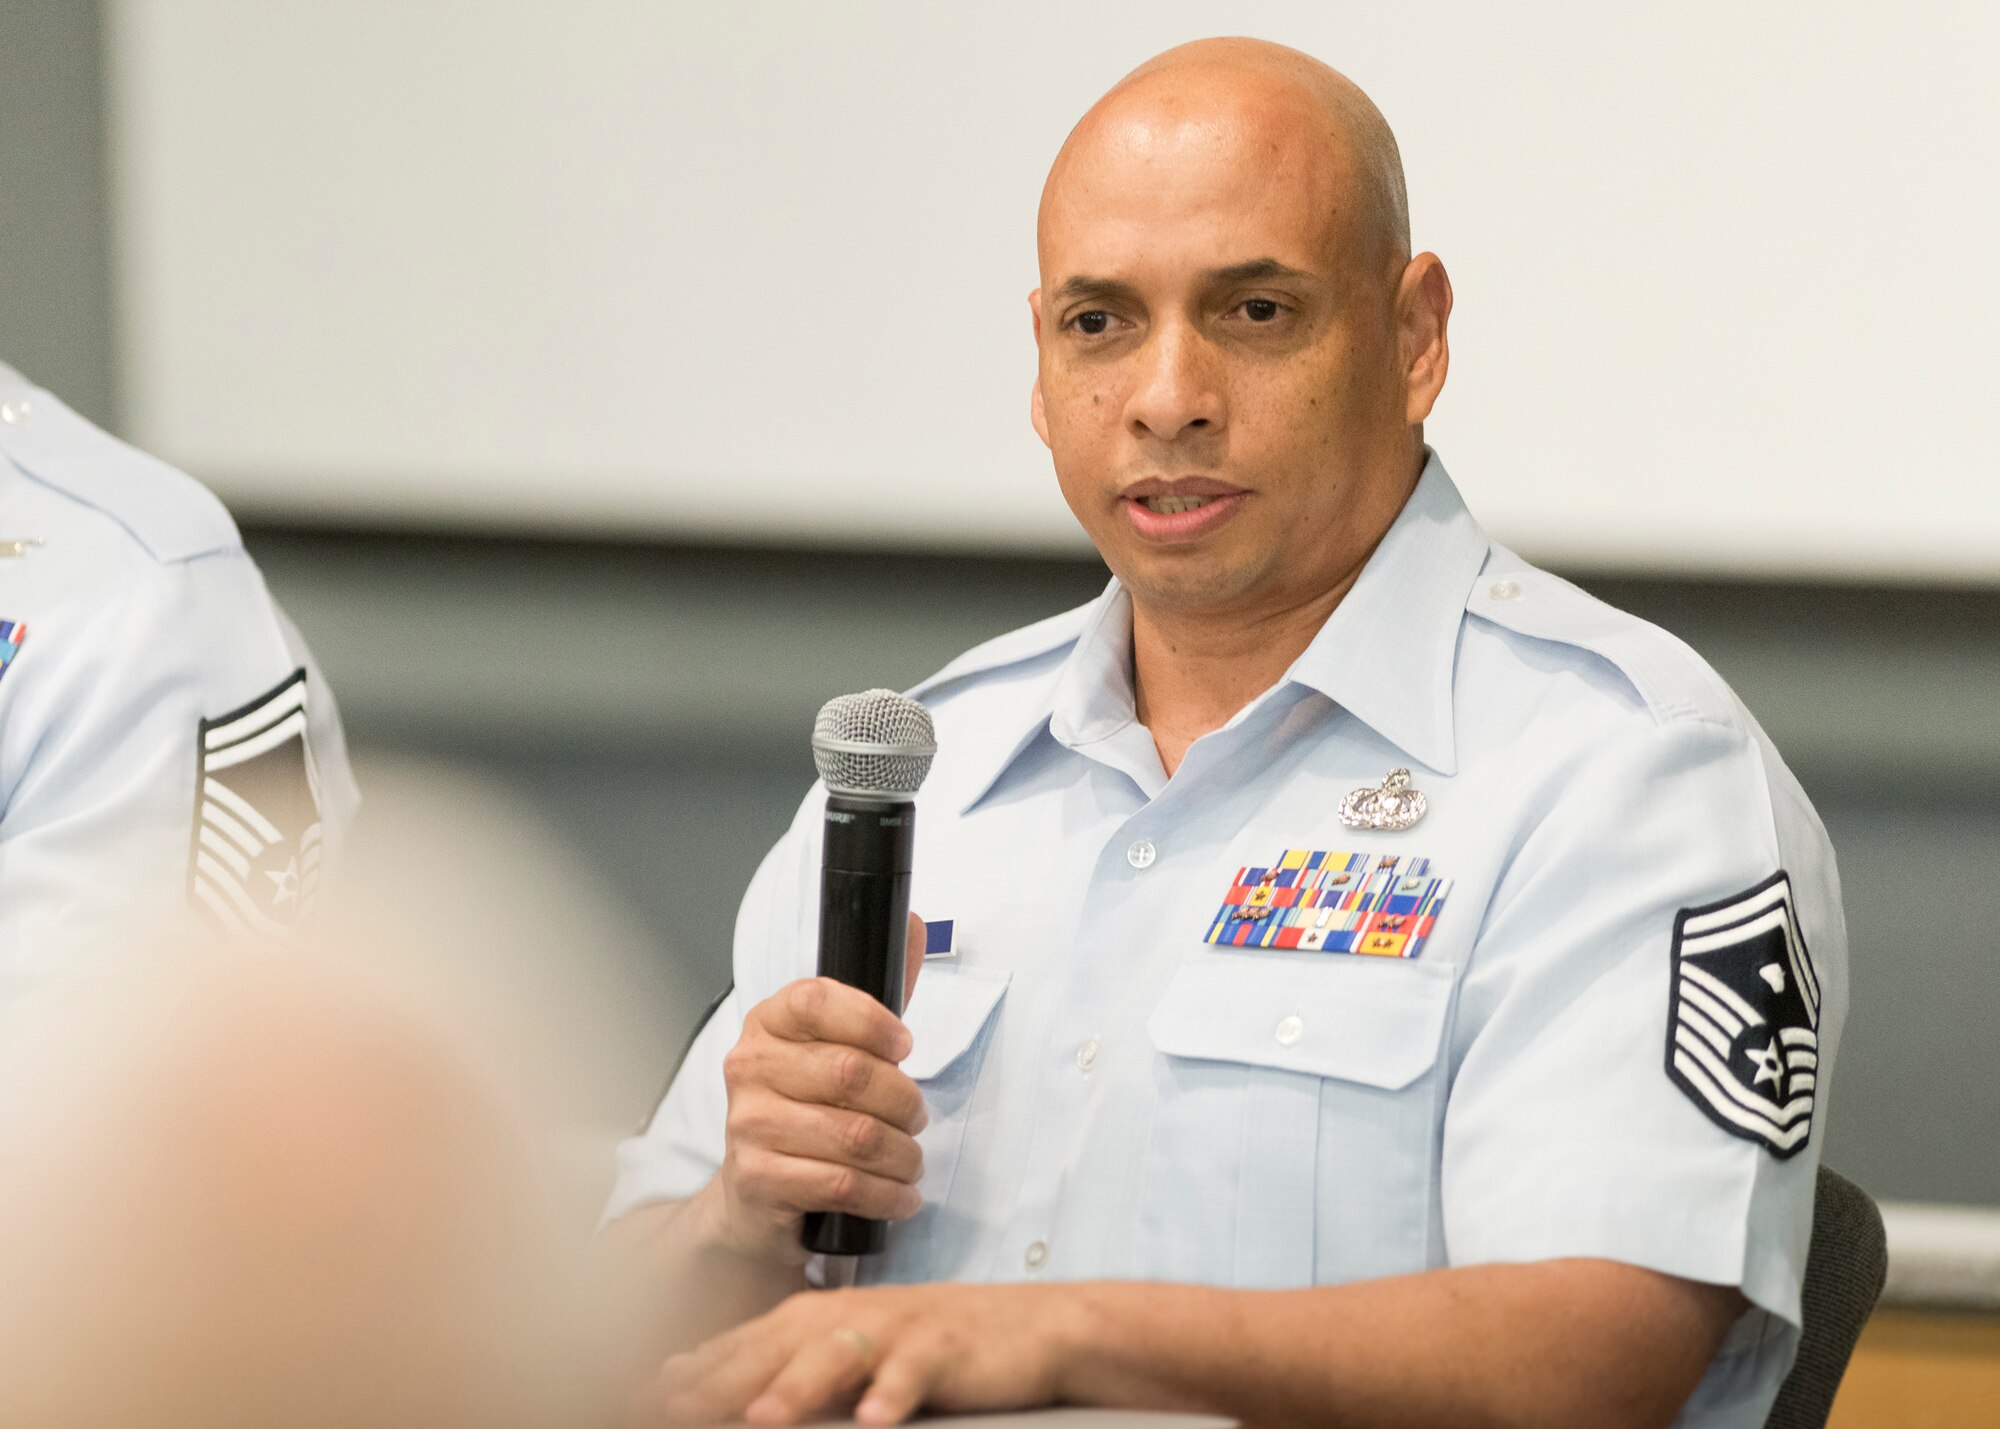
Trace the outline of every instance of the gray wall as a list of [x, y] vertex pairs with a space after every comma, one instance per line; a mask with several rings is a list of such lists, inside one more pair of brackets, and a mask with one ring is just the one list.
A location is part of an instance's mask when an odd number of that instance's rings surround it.
[[[1105, 577], [1095, 564], [652, 548], [263, 532], [252, 543], [275, 590], [310, 636], [359, 744], [459, 761], [503, 782], [576, 838], [701, 989], [725, 985], [729, 931], [742, 886], [812, 778], [803, 736], [821, 699], [866, 684], [908, 686], [978, 639], [1090, 598]], [[1581, 575], [1583, 585], [1681, 635], [1710, 659], [1757, 714], [1816, 803], [1839, 852], [1853, 952], [1854, 1010], [1829, 1118], [1828, 1160], [1884, 1197], [2000, 1204], [2000, 937], [2000, 592], [1845, 589], [1618, 580]]]
[[0, 5], [0, 360], [32, 374], [91, 419], [107, 423], [116, 416], [108, 190], [105, 173], [98, 6], [82, 0], [5, 0]]
[[[865, 684], [907, 685], [977, 639], [1088, 598], [1103, 574], [1085, 563], [947, 559], [852, 559], [771, 552], [509, 543], [426, 537], [250, 532], [271, 582], [318, 650], [361, 751], [434, 755], [497, 779], [567, 832], [653, 930], [663, 956], [687, 961], [689, 985], [721, 986], [733, 908], [755, 861], [783, 825], [810, 774], [802, 734], [822, 697]], [[1854, 952], [1855, 1009], [1828, 1129], [1828, 1158], [1881, 1196], [2000, 1203], [2000, 956], [2000, 892], [2000, 591], [1836, 589], [1593, 579], [1584, 584], [1679, 633], [1710, 657], [1759, 715], [1819, 806], [1840, 852]], [[102, 421], [116, 419], [116, 355], [95, 7], [77, 0], [10, 0], [0, 12], [0, 354]]]

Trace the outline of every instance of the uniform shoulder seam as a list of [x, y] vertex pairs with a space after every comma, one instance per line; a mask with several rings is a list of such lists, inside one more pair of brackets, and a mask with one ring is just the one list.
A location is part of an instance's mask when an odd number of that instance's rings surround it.
[[239, 530], [220, 500], [194, 477], [96, 427], [43, 389], [28, 389], [28, 420], [0, 427], [0, 452], [26, 480], [112, 522], [160, 564], [175, 564], [203, 556], [242, 549]]
[[965, 679], [1023, 663], [1075, 643], [1098, 602], [1091, 602], [995, 637], [969, 649], [906, 692], [913, 698], [923, 699]]
[[1468, 613], [1516, 634], [1588, 651], [1616, 668], [1658, 723], [1694, 721], [1742, 731], [1736, 700], [1725, 681], [1698, 652], [1667, 630], [1604, 601], [1568, 581], [1530, 566], [1496, 547], [1496, 559], [1476, 589], [1467, 604]]

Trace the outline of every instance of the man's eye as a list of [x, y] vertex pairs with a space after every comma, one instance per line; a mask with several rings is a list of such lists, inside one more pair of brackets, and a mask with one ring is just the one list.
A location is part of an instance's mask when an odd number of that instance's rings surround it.
[[1267, 299], [1249, 299], [1243, 305], [1243, 311], [1246, 317], [1254, 323], [1267, 323], [1276, 318], [1281, 311], [1279, 306], [1275, 301]]
[[1078, 330], [1087, 335], [1101, 335], [1109, 329], [1110, 315], [1102, 310], [1090, 310], [1077, 315], [1074, 322]]

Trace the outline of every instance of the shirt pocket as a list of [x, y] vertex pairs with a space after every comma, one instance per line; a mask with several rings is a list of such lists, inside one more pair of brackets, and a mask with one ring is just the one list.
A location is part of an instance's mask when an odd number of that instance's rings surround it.
[[1444, 1077], [1441, 1054], [1455, 986], [1452, 968], [1442, 964], [1352, 956], [1202, 953], [1178, 967], [1151, 1015], [1147, 1030], [1157, 1052], [1155, 1106], [1138, 1228], [1141, 1260], [1183, 1279], [1260, 1288], [1304, 1286], [1417, 1270], [1428, 1264], [1435, 1216], [1437, 1135]]
[[964, 1239], [947, 1233], [955, 1217], [951, 1204], [951, 1189], [992, 1027], [1011, 978], [1009, 971], [963, 966], [925, 968], [903, 1019], [912, 1032], [912, 1050], [901, 1066], [922, 1090], [930, 1120], [918, 1139], [924, 1153], [924, 1174], [918, 1186], [925, 1204], [912, 1220], [891, 1226], [884, 1253], [859, 1262], [856, 1283], [909, 1283], [932, 1278], [931, 1262], [940, 1243]]

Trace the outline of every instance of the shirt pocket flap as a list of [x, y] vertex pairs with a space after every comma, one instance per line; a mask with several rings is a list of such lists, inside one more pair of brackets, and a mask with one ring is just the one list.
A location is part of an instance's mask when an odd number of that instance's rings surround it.
[[996, 1009], [1012, 977], [1008, 971], [962, 967], [948, 969], [927, 967], [921, 974], [903, 1019], [913, 1035], [913, 1050], [901, 1065], [906, 1074], [919, 1081], [939, 1076], [970, 1048]]
[[1148, 1030], [1155, 1047], [1166, 1055], [1253, 1065], [1340, 1079], [1390, 1090], [1404, 1088], [1425, 1073], [1438, 1057], [1454, 985], [1451, 968], [1441, 964], [1355, 957], [1269, 958], [1206, 955], [1192, 958], [1178, 969], [1149, 1019]]

